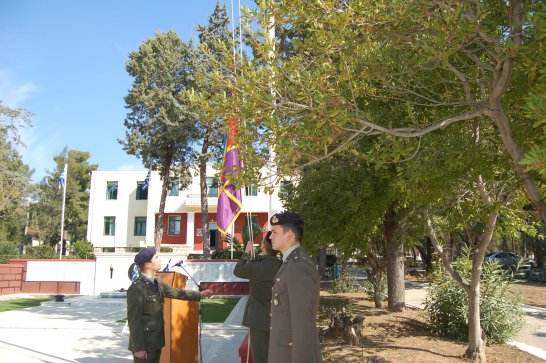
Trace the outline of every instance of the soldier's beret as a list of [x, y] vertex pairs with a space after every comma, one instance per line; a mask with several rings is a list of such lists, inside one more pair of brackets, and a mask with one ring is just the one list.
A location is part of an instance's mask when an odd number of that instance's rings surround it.
[[271, 235], [272, 231], [268, 231], [264, 239], [264, 240], [269, 246], [273, 246], [272, 245]]
[[135, 256], [134, 261], [137, 264], [142, 264], [151, 260], [156, 253], [156, 248], [151, 247], [149, 248], [145, 248], [142, 250]]
[[304, 224], [304, 220], [299, 214], [291, 212], [281, 212], [283, 213], [278, 213], [272, 216], [270, 220], [270, 224], [273, 225], [297, 225]]

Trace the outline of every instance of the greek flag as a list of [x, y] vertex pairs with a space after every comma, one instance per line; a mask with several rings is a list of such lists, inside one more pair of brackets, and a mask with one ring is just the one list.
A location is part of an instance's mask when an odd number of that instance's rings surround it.
[[142, 187], [142, 190], [146, 190], [149, 187], [151, 175], [151, 170], [149, 170], [147, 175], [144, 181], [144, 183]]
[[66, 180], [66, 164], [60, 175], [58, 179], [58, 189], [60, 189], [65, 186]]

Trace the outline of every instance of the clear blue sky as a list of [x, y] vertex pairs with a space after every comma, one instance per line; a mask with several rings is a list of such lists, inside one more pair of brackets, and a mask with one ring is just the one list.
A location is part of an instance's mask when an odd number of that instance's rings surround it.
[[[99, 170], [144, 170], [139, 159], [126, 154], [116, 139], [124, 137], [124, 120], [127, 113], [123, 100], [133, 83], [125, 68], [129, 52], [137, 50], [141, 43], [159, 31], [175, 30], [183, 40], [197, 39], [196, 24], [206, 24], [216, 4], [216, 0], [90, 0], [86, 1], [64, 0], [0, 0], [0, 99], [5, 107], [25, 107], [34, 114], [32, 121], [33, 127], [23, 130], [23, 140], [27, 147], [21, 150], [24, 162], [34, 169], [33, 181], [40, 181], [46, 174], [46, 170], [54, 170], [53, 156], [59, 154], [64, 147], [91, 152], [90, 162], [99, 164]], [[231, 0], [221, 0], [220, 4], [226, 4], [231, 18]], [[234, 14], [238, 24], [238, 0], [234, 0]], [[240, 0], [242, 6], [252, 4], [252, 0]]]

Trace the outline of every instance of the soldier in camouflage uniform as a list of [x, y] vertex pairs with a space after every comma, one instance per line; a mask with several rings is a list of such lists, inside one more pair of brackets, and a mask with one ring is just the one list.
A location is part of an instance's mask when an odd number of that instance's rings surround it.
[[238, 277], [250, 280], [250, 291], [249, 296], [245, 310], [242, 324], [250, 328], [250, 345], [252, 357], [254, 363], [267, 363], [270, 329], [270, 314], [273, 280], [281, 264], [281, 260], [276, 257], [277, 251], [273, 250], [270, 237], [271, 232], [268, 232], [261, 244], [261, 255], [255, 259], [250, 259], [250, 253], [253, 247], [251, 241], [247, 245], [245, 251], [241, 257], [234, 270], [234, 274]]
[[130, 333], [129, 348], [133, 353], [134, 362], [145, 362], [156, 363], [160, 362], [161, 349], [165, 344], [163, 310], [163, 303], [164, 297], [186, 300], [198, 301], [203, 297], [211, 297], [213, 290], [204, 290], [200, 292], [173, 288], [163, 283], [156, 273], [162, 265], [155, 248], [146, 248], [137, 254], [134, 260], [139, 267], [140, 272], [127, 291], [127, 316]]

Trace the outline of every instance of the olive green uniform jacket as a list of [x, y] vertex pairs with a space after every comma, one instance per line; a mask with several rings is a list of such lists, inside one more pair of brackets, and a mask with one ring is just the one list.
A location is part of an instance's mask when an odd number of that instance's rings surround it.
[[237, 277], [242, 278], [249, 279], [250, 286], [249, 297], [245, 309], [242, 324], [247, 327], [264, 331], [270, 331], [270, 316], [272, 289], [275, 276], [282, 262], [282, 261], [275, 256], [261, 256], [255, 259], [250, 259], [249, 254], [244, 253], [236, 265], [233, 272]]
[[127, 316], [130, 333], [129, 346], [129, 350], [134, 351], [141, 351], [154, 352], [162, 348], [165, 343], [164, 333], [163, 304], [164, 297], [186, 300], [200, 301], [201, 297], [199, 292], [173, 288], [163, 283], [159, 277], [156, 276], [157, 286], [151, 281], [139, 273], [139, 277], [132, 283], [127, 292]]
[[307, 363], [322, 362], [319, 337], [316, 322], [319, 302], [320, 280], [315, 264], [307, 253], [301, 246], [290, 253], [281, 266], [275, 278], [275, 282], [272, 290], [271, 319], [271, 328], [268, 359], [268, 363]]

